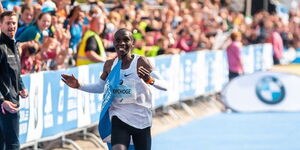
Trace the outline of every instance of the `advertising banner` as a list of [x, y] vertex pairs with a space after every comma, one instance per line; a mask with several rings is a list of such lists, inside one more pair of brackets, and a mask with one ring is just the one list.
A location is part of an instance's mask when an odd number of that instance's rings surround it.
[[236, 111], [245, 112], [270, 111], [300, 111], [300, 102], [298, 98], [299, 92], [298, 87], [300, 83], [300, 76], [294, 75], [294, 74], [275, 72], [258, 72], [260, 73], [255, 73], [238, 77], [234, 79], [226, 86], [222, 92], [222, 99], [225, 104], [230, 108]]

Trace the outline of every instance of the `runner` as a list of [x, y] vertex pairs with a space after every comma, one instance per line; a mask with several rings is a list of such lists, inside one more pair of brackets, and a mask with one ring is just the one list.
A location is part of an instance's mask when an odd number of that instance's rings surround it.
[[152, 123], [152, 96], [150, 88], [152, 86], [161, 90], [167, 90], [165, 81], [161, 80], [158, 74], [153, 71], [154, 69], [147, 58], [142, 56], [131, 54], [134, 44], [134, 39], [131, 32], [124, 28], [117, 31], [114, 36], [114, 46], [116, 49], [118, 57], [105, 62], [103, 72], [98, 83], [86, 85], [80, 84], [76, 78], [72, 75], [62, 74], [62, 80], [69, 86], [84, 91], [94, 93], [102, 93], [104, 90], [105, 81], [115, 64], [117, 64], [118, 60], [121, 60], [120, 83], [113, 91], [114, 97], [111, 105], [109, 109], [109, 115], [112, 121], [111, 141], [113, 150], [125, 150], [129, 147], [131, 135], [136, 150], [151, 150], [151, 134], [150, 130]]

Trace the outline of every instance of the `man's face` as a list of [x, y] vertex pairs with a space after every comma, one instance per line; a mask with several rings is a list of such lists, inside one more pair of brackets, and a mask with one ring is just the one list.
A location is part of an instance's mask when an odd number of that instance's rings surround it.
[[118, 32], [115, 36], [114, 41], [114, 46], [116, 50], [119, 57], [123, 57], [127, 55], [133, 48], [134, 42], [132, 35], [129, 31], [120, 31], [122, 32]]
[[26, 23], [24, 24], [28, 24], [32, 21], [33, 17], [33, 11], [32, 11], [28, 9], [24, 10], [24, 11], [21, 15], [22, 20]]
[[15, 34], [17, 30], [17, 16], [5, 16], [3, 19], [2, 23], [0, 23], [1, 27], [1, 32], [2, 32], [6, 35], [11, 38], [14, 38]]
[[93, 20], [92, 21], [91, 28], [98, 34], [102, 33], [102, 32], [104, 28], [105, 21], [103, 17], [98, 17]]

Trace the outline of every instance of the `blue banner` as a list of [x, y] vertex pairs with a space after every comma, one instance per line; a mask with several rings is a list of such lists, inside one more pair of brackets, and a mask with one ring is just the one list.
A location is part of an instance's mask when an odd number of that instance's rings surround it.
[[[19, 137], [20, 143], [26, 143], [27, 136], [29, 125], [29, 120], [30, 112], [29, 114], [30, 109], [29, 98], [25, 98], [27, 99], [20, 99], [20, 112], [19, 129]], [[26, 87], [30, 87], [30, 75], [25, 75], [27, 76], [23, 76], [22, 79], [25, 86], [26, 84]], [[30, 88], [28, 88], [28, 93], [30, 92]]]
[[[102, 102], [103, 94], [91, 94], [90, 99], [90, 108], [91, 122], [97, 122], [99, 121], [99, 117], [100, 115]], [[100, 79], [100, 75], [101, 75], [103, 71], [104, 63], [97, 63], [99, 64], [94, 64], [90, 65], [93, 67], [89, 67], [90, 77], [90, 83], [94, 83], [99, 81]]]
[[194, 67], [197, 63], [197, 53], [193, 52], [189, 53], [186, 53], [180, 57], [180, 80], [178, 80], [182, 82], [179, 84], [184, 86], [180, 86], [180, 100], [191, 98], [196, 94], [196, 86], [194, 81], [197, 80], [198, 77], [193, 74], [198, 71], [196, 67]]
[[[168, 72], [170, 72], [171, 71], [167, 69], [170, 68], [171, 68], [172, 61], [172, 57], [159, 57], [155, 59], [155, 70], [159, 72], [162, 76], [163, 80], [168, 80]], [[154, 106], [162, 106], [166, 104], [167, 103], [169, 94], [167, 92], [159, 90], [155, 90], [154, 92], [156, 97], [158, 95], [160, 96], [156, 98], [154, 102]]]
[[214, 69], [218, 69], [216, 68], [214, 68], [213, 65], [216, 61], [215, 60], [216, 58], [215, 53], [211, 52], [207, 52], [205, 56], [207, 72], [207, 84], [205, 90], [206, 93], [209, 93], [214, 92], [215, 86], [213, 83], [213, 79]]
[[[61, 125], [65, 132], [72, 129], [76, 129], [77, 128], [78, 114], [77, 116], [78, 107], [78, 103], [77, 90], [75, 89], [73, 89], [64, 84], [63, 85], [63, 95], [62, 99], [65, 101], [61, 102], [58, 103], [61, 104], [63, 103], [63, 124]], [[72, 68], [62, 73], [72, 74], [75, 76], [78, 76], [78, 68]], [[58, 76], [60, 76], [60, 74], [55, 75]], [[59, 83], [62, 84], [62, 81]], [[59, 72], [61, 73], [63, 72]], [[57, 92], [56, 94], [58, 94]]]

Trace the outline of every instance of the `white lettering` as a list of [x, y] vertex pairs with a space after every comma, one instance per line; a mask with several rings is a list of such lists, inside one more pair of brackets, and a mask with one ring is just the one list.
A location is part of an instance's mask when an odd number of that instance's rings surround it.
[[27, 121], [29, 118], [29, 111], [20, 111], [20, 121], [19, 122]]
[[[64, 104], [64, 94], [63, 90], [60, 90], [59, 94], [58, 105], [58, 110], [59, 112], [63, 112]], [[64, 84], [61, 80], [60, 84], [60, 88], [61, 86], [63, 89], [64, 85]]]
[[28, 133], [27, 132], [28, 124], [26, 123], [21, 123], [19, 126], [19, 133], [20, 135]]
[[58, 116], [57, 121], [58, 126], [59, 125], [63, 123], [63, 116]]
[[46, 115], [44, 118], [44, 127], [47, 128], [54, 126], [53, 125], [53, 115]]
[[67, 115], [67, 121], [70, 121], [78, 119], [77, 118], [77, 111], [76, 110], [72, 110], [68, 112]]
[[74, 99], [70, 100], [68, 100], [68, 110], [74, 109], [77, 108], [77, 101]]
[[52, 112], [52, 106], [51, 91], [51, 87], [49, 83], [48, 85], [48, 89], [46, 95], [47, 93], [46, 100], [45, 109], [44, 109], [46, 114], [48, 114]]

